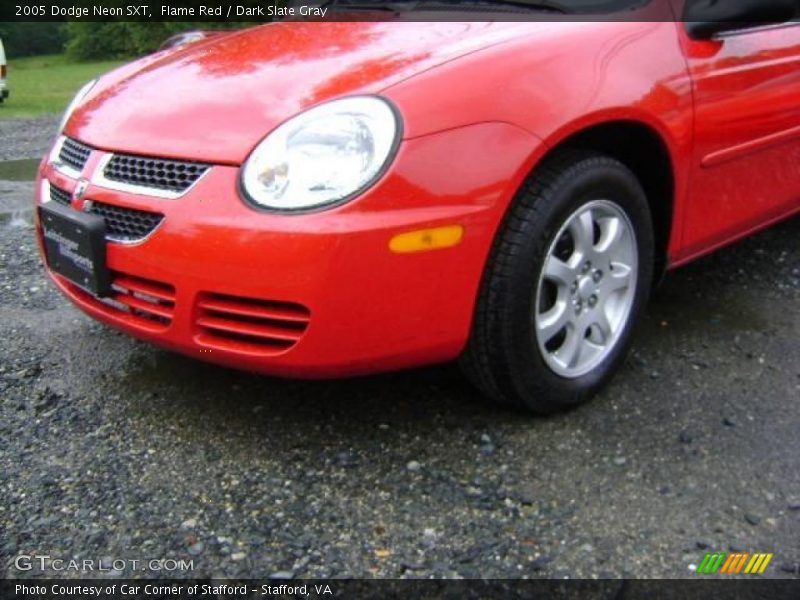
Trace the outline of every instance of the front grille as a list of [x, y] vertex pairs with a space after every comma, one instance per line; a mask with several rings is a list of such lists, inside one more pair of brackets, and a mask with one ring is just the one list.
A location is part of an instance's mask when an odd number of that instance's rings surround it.
[[145, 188], [149, 188], [179, 193], [187, 191], [208, 169], [209, 165], [191, 162], [177, 161], [129, 155], [114, 155], [104, 169], [104, 176], [109, 180]]
[[58, 203], [65, 206], [70, 206], [71, 202], [71, 194], [68, 192], [51, 184], [49, 185], [50, 191], [50, 200]]
[[71, 138], [65, 138], [64, 142], [60, 150], [59, 157], [60, 161], [78, 171], [82, 171], [85, 166], [92, 151], [92, 148]]
[[310, 311], [300, 304], [238, 297], [213, 293], [206, 293], [199, 296], [197, 324], [199, 331], [198, 342], [202, 345], [228, 351], [252, 354], [272, 355], [284, 352], [293, 346], [301, 339], [309, 325]]
[[148, 236], [161, 222], [165, 217], [161, 214], [92, 201], [88, 212], [98, 215], [104, 218], [106, 225], [106, 238], [112, 241], [125, 242], [139, 241]]

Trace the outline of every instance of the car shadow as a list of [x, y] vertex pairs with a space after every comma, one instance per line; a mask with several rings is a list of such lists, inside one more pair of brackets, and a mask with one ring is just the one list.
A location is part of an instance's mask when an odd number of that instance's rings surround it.
[[[632, 355], [610, 386], [588, 405], [563, 415], [533, 419], [512, 410], [498, 410], [468, 383], [454, 364], [381, 375], [329, 381], [302, 381], [278, 379], [218, 367], [144, 345], [137, 345], [132, 365], [117, 377], [116, 387], [142, 397], [142, 410], [157, 414], [159, 419], [171, 419], [180, 413], [183, 421], [203, 426], [210, 420], [222, 431], [258, 430], [261, 435], [292, 430], [301, 435], [311, 427], [335, 433], [336, 439], [354, 441], [381, 428], [404, 428], [423, 438], [444, 428], [455, 428], [474, 441], [487, 427], [508, 430], [536, 428], [577, 419], [593, 421], [628, 391], [659, 397], [670, 394], [670, 389], [656, 372], [669, 370], [669, 361], [692, 359], [694, 349], [710, 344], [726, 345], [734, 334], [779, 326], [770, 322], [770, 311], [756, 302], [763, 290], [779, 295], [783, 283], [788, 294], [800, 284], [795, 240], [800, 239], [800, 218], [795, 218], [669, 274], [653, 296], [635, 340]], [[683, 355], [673, 356], [679, 346]]]

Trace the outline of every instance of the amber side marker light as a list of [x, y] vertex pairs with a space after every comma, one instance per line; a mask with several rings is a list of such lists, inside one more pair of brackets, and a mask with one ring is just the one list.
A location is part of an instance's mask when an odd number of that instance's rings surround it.
[[400, 254], [421, 252], [457, 246], [463, 238], [464, 228], [460, 225], [445, 226], [402, 233], [392, 237], [389, 243], [389, 247], [392, 252]]

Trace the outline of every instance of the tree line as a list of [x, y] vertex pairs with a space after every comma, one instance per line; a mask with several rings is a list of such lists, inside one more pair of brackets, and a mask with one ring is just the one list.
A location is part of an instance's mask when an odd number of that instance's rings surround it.
[[104, 22], [73, 21], [64, 23], [52, 22], [0, 22], [0, 37], [3, 41], [7, 56], [11, 58], [66, 52], [69, 56], [77, 60], [108, 59], [142, 55], [154, 51], [170, 36], [183, 31], [205, 29], [239, 28], [246, 25], [241, 23], [167, 22], [108, 21]]

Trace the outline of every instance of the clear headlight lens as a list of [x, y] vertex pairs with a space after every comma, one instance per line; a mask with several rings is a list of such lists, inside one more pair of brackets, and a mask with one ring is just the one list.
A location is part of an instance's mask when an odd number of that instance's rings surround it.
[[271, 133], [256, 147], [244, 165], [242, 173], [242, 187], [249, 200], [257, 206], [286, 211], [307, 209], [337, 203], [362, 191], [380, 175], [391, 158], [399, 136], [400, 126], [395, 112], [387, 102], [377, 97], [350, 97], [318, 106], [289, 120]]
[[99, 79], [94, 79], [83, 86], [77, 93], [66, 109], [58, 129], [59, 134], [63, 131], [69, 119], [78, 107], [96, 84]]

